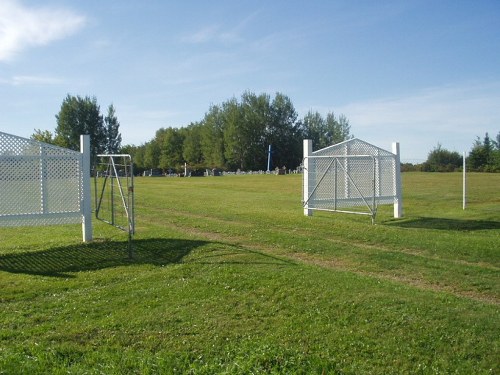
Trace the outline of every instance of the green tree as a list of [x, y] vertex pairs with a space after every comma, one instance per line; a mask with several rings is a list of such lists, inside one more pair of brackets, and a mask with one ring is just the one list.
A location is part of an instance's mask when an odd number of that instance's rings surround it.
[[106, 151], [106, 131], [104, 127], [102, 115], [100, 113], [100, 108], [95, 97], [92, 98], [88, 97], [73, 96], [69, 95], [64, 99], [59, 112], [56, 116], [57, 124], [55, 132], [55, 143], [61, 146], [75, 150], [80, 150], [80, 135], [85, 134], [90, 135], [91, 153], [94, 158], [96, 154]]
[[475, 141], [467, 159], [469, 169], [478, 171], [484, 169], [487, 163], [487, 155], [484, 148], [482, 142], [478, 136]]
[[326, 147], [328, 144], [325, 139], [324, 135], [326, 132], [326, 127], [325, 122], [323, 118], [319, 112], [310, 110], [303, 118], [304, 138], [312, 140], [313, 148], [316, 149], [320, 149]]
[[134, 174], [140, 174], [145, 170], [143, 161], [144, 157], [144, 146], [127, 145], [120, 147], [119, 153], [131, 155], [134, 167]]
[[270, 113], [268, 123], [266, 130], [266, 142], [272, 146], [272, 164], [271, 168], [287, 166], [289, 167], [299, 165], [301, 161], [302, 153], [302, 137], [300, 123], [297, 122], [298, 115], [289, 97], [277, 92], [270, 106]]
[[266, 94], [257, 95], [250, 92], [246, 92], [242, 95], [241, 102], [241, 109], [243, 118], [240, 126], [242, 143], [244, 144], [242, 169], [248, 169], [252, 170], [265, 169], [267, 162], [267, 153], [268, 145], [266, 141], [266, 129], [271, 120], [270, 117], [270, 96]]
[[196, 169], [202, 167], [203, 161], [203, 157], [201, 147], [201, 123], [193, 123], [187, 127], [184, 132], [183, 152], [182, 153], [184, 159], [191, 167]]
[[243, 113], [240, 105], [235, 98], [234, 98], [222, 104], [222, 120], [224, 123], [224, 154], [229, 168], [237, 168], [244, 169], [246, 156], [248, 152], [248, 139], [247, 139], [243, 122]]
[[309, 111], [303, 119], [304, 129], [304, 137], [312, 140], [314, 149], [321, 149], [337, 143], [342, 142], [351, 138], [349, 122], [345, 116], [341, 114], [338, 119], [336, 117], [333, 112], [328, 112], [325, 120], [321, 114], [316, 111]]
[[161, 145], [159, 154], [160, 156], [159, 163], [159, 167], [165, 170], [181, 170], [184, 163], [183, 152], [184, 134], [180, 129], [171, 127], [166, 129], [162, 129], [163, 134], [157, 134], [158, 143]]
[[336, 144], [352, 138], [350, 134], [350, 127], [349, 122], [345, 116], [341, 114], [337, 120], [333, 112], [329, 112], [326, 117], [325, 124], [325, 133], [324, 135], [326, 146]]
[[469, 168], [476, 171], [495, 172], [500, 171], [500, 150], [498, 147], [498, 141], [500, 141], [500, 133], [498, 134], [497, 139], [492, 141], [487, 132], [482, 142], [479, 137], [477, 137], [470, 152], [467, 160]]
[[160, 157], [161, 147], [159, 143], [155, 138], [144, 145], [143, 165], [145, 169], [152, 169], [159, 168], [160, 162]]
[[494, 141], [493, 141], [495, 146], [497, 150], [500, 150], [500, 132], [499, 132], [496, 137]]
[[113, 104], [108, 106], [108, 113], [104, 119], [106, 135], [106, 147], [105, 151], [109, 154], [116, 154], [120, 150], [122, 138], [119, 129], [120, 125], [116, 116], [115, 111]]
[[226, 164], [224, 153], [224, 139], [225, 123], [222, 109], [218, 106], [212, 105], [207, 113], [206, 113], [201, 125], [200, 134], [201, 137], [200, 144], [204, 162], [207, 167], [214, 168], [225, 168]]
[[39, 129], [35, 129], [35, 133], [32, 134], [30, 138], [33, 140], [46, 143], [53, 144], [55, 143], [53, 134], [50, 131], [46, 130], [43, 131]]
[[423, 171], [440, 172], [449, 172], [454, 171], [458, 169], [462, 166], [463, 162], [462, 156], [457, 152], [453, 152], [442, 148], [441, 144], [438, 143], [437, 147], [436, 147], [429, 153], [426, 161], [423, 166]]

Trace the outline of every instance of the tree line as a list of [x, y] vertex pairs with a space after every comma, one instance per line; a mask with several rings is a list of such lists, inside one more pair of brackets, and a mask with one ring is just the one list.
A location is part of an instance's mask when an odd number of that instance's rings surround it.
[[[487, 132], [482, 141], [478, 136], [474, 142], [471, 150], [466, 158], [466, 168], [471, 171], [484, 172], [500, 172], [500, 131], [494, 139], [491, 139]], [[427, 159], [424, 163], [415, 165], [406, 163], [402, 165], [402, 169], [405, 171], [445, 172], [460, 171], [463, 167], [463, 156], [457, 152], [444, 149], [440, 143], [434, 149], [429, 152]]]
[[184, 127], [171, 127], [158, 129], [154, 138], [142, 145], [121, 145], [121, 135], [114, 107], [110, 105], [106, 116], [102, 115], [96, 98], [67, 95], [56, 117], [57, 125], [53, 133], [47, 130], [36, 129], [31, 138], [63, 147], [79, 150], [79, 134], [90, 134], [92, 156], [101, 153], [127, 153], [133, 155], [135, 171], [139, 172], [152, 169], [160, 170], [164, 173], [175, 173], [183, 171], [186, 162], [191, 170], [217, 169], [228, 170], [264, 170], [267, 166], [268, 148], [271, 144], [272, 167], [296, 168], [302, 161], [302, 139], [307, 138], [312, 139], [315, 145], [320, 148], [351, 138], [349, 122], [343, 114], [337, 118], [332, 111], [324, 117], [316, 111], [310, 111], [300, 120], [289, 97], [281, 93], [276, 93], [274, 97], [264, 93], [257, 95], [251, 92], [245, 92], [239, 100], [234, 97], [218, 105], [212, 105], [201, 121], [194, 122]]
[[[66, 96], [56, 117], [57, 126], [53, 132], [36, 129], [32, 139], [79, 151], [79, 134], [90, 134], [92, 155], [103, 153], [127, 153], [133, 156], [136, 172], [155, 169], [165, 173], [182, 173], [186, 162], [191, 170], [217, 169], [228, 170], [263, 170], [267, 168], [268, 148], [271, 144], [272, 168], [278, 167], [295, 168], [302, 162], [302, 139], [311, 139], [316, 150], [351, 138], [349, 120], [343, 115], [336, 117], [332, 111], [324, 117], [319, 112], [310, 110], [303, 118], [299, 118], [290, 98], [279, 92], [272, 97], [267, 93], [257, 94], [247, 91], [238, 99], [234, 97], [220, 104], [210, 106], [203, 119], [183, 127], [160, 128], [151, 140], [141, 145], [121, 145], [120, 127], [113, 104], [108, 106], [106, 115], [102, 115], [96, 97]], [[477, 137], [466, 160], [468, 169], [473, 171], [500, 172], [500, 131], [493, 140], [487, 132], [482, 140]], [[446, 150], [439, 143], [428, 155], [427, 160], [421, 164], [402, 164], [402, 170], [435, 171], [456, 171], [462, 168], [463, 160], [460, 153]]]
[[295, 168], [301, 164], [303, 151], [301, 142], [306, 138], [313, 139], [313, 143], [320, 148], [351, 138], [349, 122], [343, 114], [337, 118], [332, 111], [324, 117], [316, 111], [310, 111], [300, 120], [289, 97], [281, 93], [276, 93], [274, 97], [264, 93], [258, 95], [251, 92], [244, 92], [240, 99], [232, 98], [218, 105], [211, 106], [202, 120], [180, 128], [171, 127], [159, 129], [152, 140], [140, 146], [126, 145], [122, 151], [133, 155], [138, 170], [158, 169], [164, 172], [180, 172], [184, 170], [184, 163], [188, 164], [191, 170], [217, 169], [228, 170], [265, 170], [267, 166], [268, 151], [271, 144], [272, 168]]

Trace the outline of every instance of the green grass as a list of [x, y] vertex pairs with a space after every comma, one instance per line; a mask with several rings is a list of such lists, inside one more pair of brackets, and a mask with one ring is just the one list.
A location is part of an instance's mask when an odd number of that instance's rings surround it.
[[126, 234], [103, 223], [94, 222], [94, 243], [82, 245], [79, 226], [0, 228], [0, 373], [61, 374], [251, 373], [412, 374], [499, 374], [500, 290], [500, 174], [470, 174], [468, 183], [469, 199], [467, 210], [462, 210], [461, 174], [403, 174], [405, 219], [392, 220], [390, 206], [381, 206], [374, 226], [366, 216], [316, 212], [313, 217], [302, 216], [300, 176], [236, 176], [205, 178], [136, 178], [136, 231], [133, 260], [128, 258]]

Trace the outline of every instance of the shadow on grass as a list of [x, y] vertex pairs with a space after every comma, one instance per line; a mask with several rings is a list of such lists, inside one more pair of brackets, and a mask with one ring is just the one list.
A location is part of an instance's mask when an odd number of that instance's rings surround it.
[[276, 265], [283, 266], [281, 265], [294, 266], [298, 264], [296, 262], [259, 251], [253, 250], [243, 246], [220, 243], [221, 247], [209, 250], [189, 261], [192, 264], [231, 264], [236, 265], [240, 264], [265, 265]]
[[[17, 254], [0, 255], [0, 270], [5, 272], [68, 278], [74, 277], [71, 272], [91, 271], [126, 265], [148, 264], [160, 266], [182, 262], [183, 258], [196, 248], [209, 244], [215, 244], [213, 242], [194, 240], [172, 239], [142, 239], [133, 241], [133, 258], [128, 257], [128, 243], [124, 241], [96, 241], [86, 244], [82, 243], [35, 252], [28, 252]], [[279, 264], [292, 263], [274, 256], [236, 246], [221, 243], [218, 247], [207, 250], [206, 254], [197, 257], [188, 263], [209, 264]]]
[[128, 243], [119, 241], [96, 241], [86, 244], [77, 244], [69, 246], [53, 248], [43, 251], [4, 255], [0, 256], [0, 270], [15, 273], [61, 277], [73, 277], [68, 272], [88, 271], [133, 264], [151, 264], [160, 266], [179, 262], [194, 249], [209, 243], [205, 241], [199, 241], [176, 239], [146, 239], [133, 241], [133, 258], [128, 258]]
[[421, 217], [419, 218], [387, 222], [386, 224], [392, 226], [396, 226], [404, 228], [410, 228], [433, 229], [455, 231], [468, 231], [483, 230], [500, 229], [500, 222], [496, 221], [480, 220], [467, 220], [426, 217]]

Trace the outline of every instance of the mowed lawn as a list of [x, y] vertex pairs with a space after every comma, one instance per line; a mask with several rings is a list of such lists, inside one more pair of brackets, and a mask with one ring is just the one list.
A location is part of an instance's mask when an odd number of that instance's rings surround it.
[[369, 217], [316, 211], [312, 217], [304, 217], [301, 201], [301, 176], [252, 175], [197, 178], [136, 178], [136, 230], [132, 259], [128, 258], [126, 234], [102, 222], [94, 222], [94, 243], [82, 244], [80, 225], [29, 228], [0, 228], [0, 374], [255, 374], [500, 374], [500, 174], [469, 174], [468, 179], [468, 206], [462, 210], [462, 174], [404, 173], [403, 180], [405, 219], [392, 219], [392, 206], [381, 206], [374, 226]]

